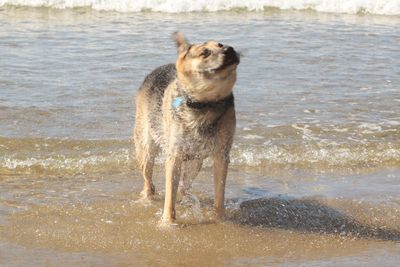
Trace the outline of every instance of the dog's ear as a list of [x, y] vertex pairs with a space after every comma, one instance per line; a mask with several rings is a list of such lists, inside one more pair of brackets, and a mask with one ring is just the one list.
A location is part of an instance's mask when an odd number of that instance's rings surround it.
[[187, 52], [188, 48], [189, 50], [190, 45], [187, 41], [183, 34], [180, 32], [176, 32], [175, 31], [174, 36], [175, 42], [176, 40], [178, 54], [181, 54]]

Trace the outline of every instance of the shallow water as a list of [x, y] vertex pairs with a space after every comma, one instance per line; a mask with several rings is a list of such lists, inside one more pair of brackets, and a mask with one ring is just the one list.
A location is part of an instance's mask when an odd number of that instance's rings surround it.
[[[133, 13], [99, 12], [88, 9], [59, 10], [40, 8], [1, 7], [0, 12], [0, 171], [0, 265], [64, 265], [78, 264], [82, 266], [149, 265], [161, 266], [232, 265], [242, 266], [285, 265], [333, 265], [358, 266], [360, 262], [368, 266], [384, 265], [395, 266], [399, 260], [400, 218], [400, 50], [399, 16], [345, 15], [291, 11], [190, 13], [170, 14], [150, 12]], [[187, 34], [190, 41], [199, 42], [211, 39], [230, 44], [242, 53], [235, 93], [238, 127], [233, 149], [227, 188], [228, 221], [223, 223], [213, 223], [211, 216], [212, 182], [209, 162], [194, 183], [194, 192], [202, 205], [191, 207], [180, 204], [177, 213], [182, 226], [171, 231], [162, 231], [156, 226], [161, 213], [163, 193], [162, 158], [157, 166], [156, 183], [160, 199], [151, 204], [137, 203], [142, 182], [140, 175], [134, 172], [132, 134], [135, 92], [146, 74], [157, 66], [175, 61], [176, 53], [170, 34], [178, 29]], [[267, 197], [266, 212], [270, 217], [255, 227], [247, 216], [253, 209], [240, 208], [241, 202]]]

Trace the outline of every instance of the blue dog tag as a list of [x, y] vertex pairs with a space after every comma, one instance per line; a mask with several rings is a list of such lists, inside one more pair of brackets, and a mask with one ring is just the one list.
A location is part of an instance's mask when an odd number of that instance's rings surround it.
[[183, 101], [183, 97], [176, 97], [172, 102], [172, 106], [175, 110], [176, 109], [181, 105]]

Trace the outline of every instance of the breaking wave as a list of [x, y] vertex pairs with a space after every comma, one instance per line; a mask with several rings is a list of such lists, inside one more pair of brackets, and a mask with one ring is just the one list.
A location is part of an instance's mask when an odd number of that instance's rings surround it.
[[149, 11], [174, 13], [207, 11], [207, 12], [239, 10], [250, 11], [264, 11], [272, 8], [286, 10], [312, 10], [322, 12], [360, 14], [400, 15], [400, 0], [251, 0], [247, 1], [227, 0], [206, 1], [206, 0], [199, 1], [179, 0], [140, 0], [136, 1], [126, 0], [0, 0], [0, 6], [10, 5], [15, 6], [45, 7], [61, 9], [70, 8], [90, 8], [103, 11], [136, 12]]
[[[63, 174], [98, 173], [132, 171], [135, 165], [134, 160], [133, 144], [128, 140], [76, 140], [28, 138], [24, 139], [6, 138], [0, 138], [0, 175], [5, 174], [9, 175], [16, 174]], [[238, 140], [231, 151], [231, 165], [240, 168], [250, 168], [276, 170], [292, 168], [317, 171], [342, 170], [351, 170], [358, 171], [366, 168], [387, 167], [400, 167], [400, 143], [333, 144], [313, 143], [273, 144], [255, 145], [253, 140], [246, 142]], [[163, 163], [161, 158], [159, 164]]]

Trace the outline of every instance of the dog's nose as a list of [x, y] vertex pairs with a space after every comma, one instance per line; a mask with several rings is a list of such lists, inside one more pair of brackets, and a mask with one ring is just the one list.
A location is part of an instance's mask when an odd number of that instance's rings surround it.
[[232, 48], [234, 47], [229, 47], [231, 46], [227, 47], [224, 49], [224, 53], [226, 57], [226, 58], [230, 59], [234, 59], [237, 58], [237, 55], [234, 49]]
[[225, 47], [224, 50], [224, 54], [228, 55], [231, 54], [235, 53], [234, 49], [232, 47], [228, 46], [229, 47]]

